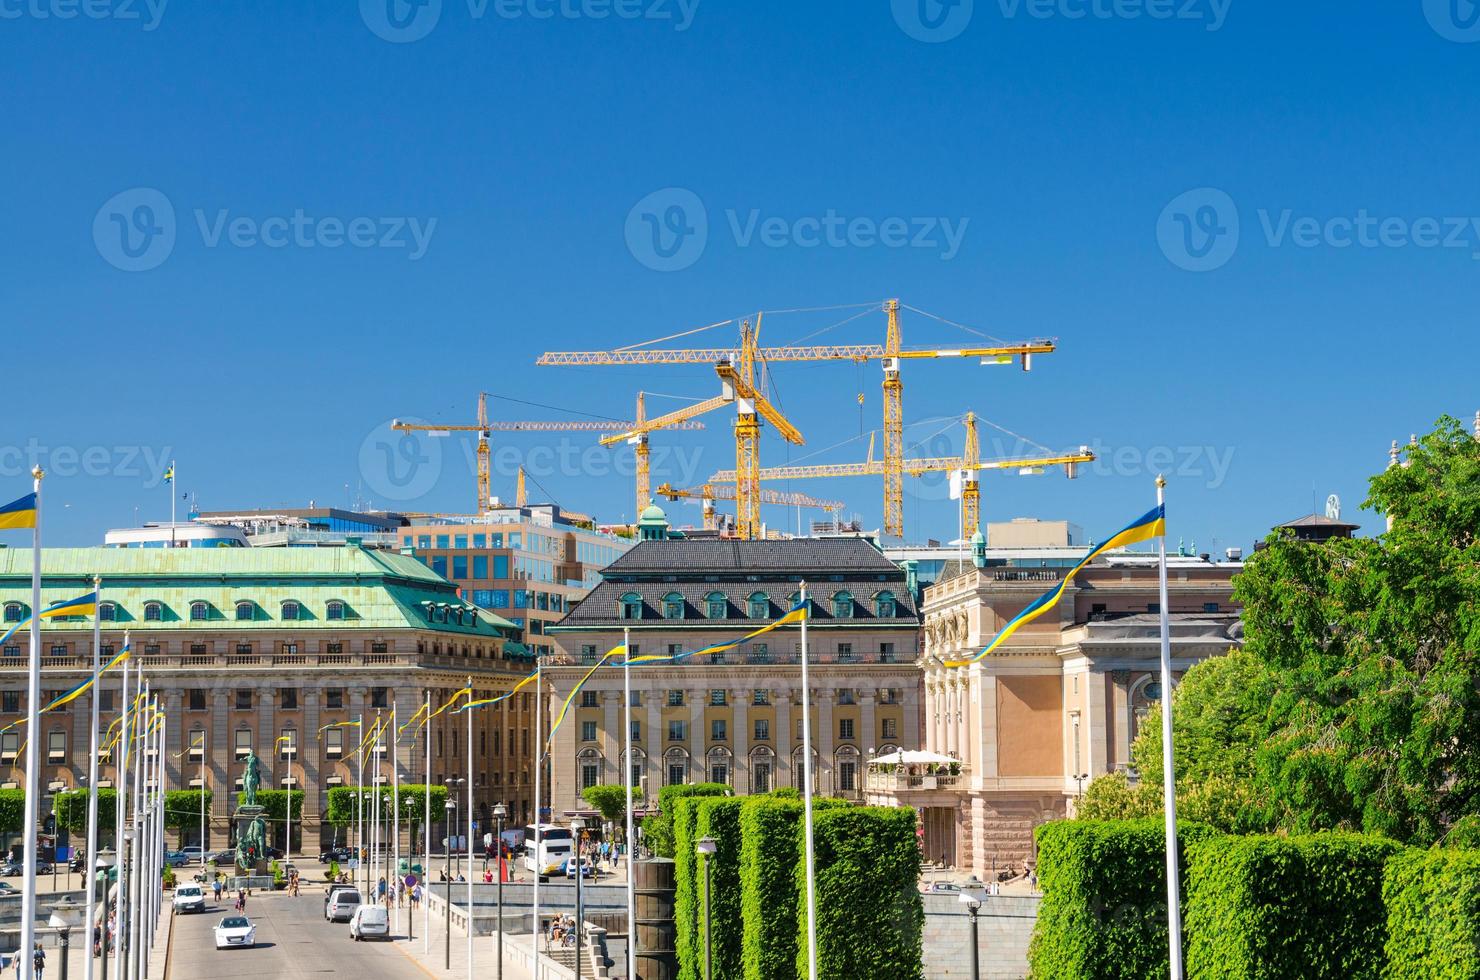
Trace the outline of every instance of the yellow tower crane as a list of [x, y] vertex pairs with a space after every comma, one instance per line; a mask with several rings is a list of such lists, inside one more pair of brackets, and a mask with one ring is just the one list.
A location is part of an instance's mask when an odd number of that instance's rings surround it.
[[[636, 423], [621, 420], [607, 421], [596, 420], [580, 421], [490, 421], [487, 410], [487, 392], [479, 392], [478, 415], [476, 424], [427, 424], [393, 420], [391, 424], [392, 430], [406, 432], [427, 432], [434, 436], [445, 436], [455, 431], [470, 431], [478, 433], [476, 462], [477, 470], [477, 505], [473, 513], [482, 514], [489, 507], [491, 499], [491, 463], [490, 436], [492, 431], [562, 431], [607, 432], [630, 429]], [[691, 423], [678, 428], [703, 429], [703, 423]], [[521, 468], [518, 482], [522, 489], [523, 473]]]
[[608, 447], [626, 442], [634, 446], [636, 503], [634, 515], [638, 514], [652, 502], [650, 483], [650, 449], [648, 439], [649, 433], [666, 429], [701, 428], [702, 424], [691, 421], [698, 416], [733, 403], [733, 393], [728, 392], [716, 397], [689, 405], [670, 413], [651, 419], [646, 416], [644, 393], [639, 392], [637, 398], [635, 420], [625, 431], [602, 437], [601, 444]]
[[[960, 457], [931, 457], [905, 458], [901, 463], [901, 472], [917, 477], [926, 472], [960, 473], [962, 485], [962, 537], [968, 538], [980, 529], [980, 500], [976, 474], [980, 471], [1014, 469], [1031, 472], [1048, 466], [1061, 465], [1070, 479], [1077, 478], [1079, 464], [1093, 462], [1097, 456], [1086, 447], [1080, 447], [1079, 452], [981, 459], [974, 412], [964, 417], [966, 429], [966, 452]], [[758, 476], [762, 480], [781, 480], [884, 475], [888, 462], [870, 459], [863, 462], [814, 465], [800, 465], [763, 468]], [[733, 471], [721, 470], [710, 476], [711, 483], [721, 483], [733, 478]]]
[[[885, 532], [899, 537], [903, 534], [903, 476], [904, 472], [902, 386], [900, 361], [916, 359], [977, 358], [984, 364], [1021, 363], [1023, 370], [1031, 370], [1032, 355], [1054, 353], [1057, 344], [1044, 338], [1013, 344], [965, 348], [903, 349], [898, 300], [890, 299], [881, 305], [886, 315], [886, 343], [830, 346], [804, 345], [759, 348], [756, 334], [742, 325], [740, 348], [655, 349], [636, 345], [612, 351], [545, 352], [535, 363], [542, 366], [687, 364], [728, 362], [741, 364], [741, 373], [753, 387], [753, 363], [838, 360], [881, 361], [884, 373], [884, 459], [876, 473], [884, 477]], [[746, 474], [745, 481], [758, 490], [758, 464], [742, 448], [754, 444], [750, 429], [737, 422], [737, 471]], [[747, 496], [741, 490], [741, 522], [744, 527], [747, 513], [759, 514], [753, 493]], [[751, 375], [743, 375], [748, 363]]]
[[[686, 499], [701, 499], [703, 511], [703, 527], [708, 530], [718, 529], [718, 515], [714, 505], [716, 500], [736, 500], [737, 493], [733, 483], [725, 484], [708, 483], [696, 488], [679, 489], [665, 483], [656, 488], [655, 493], [671, 500]], [[762, 488], [759, 493], [760, 503], [770, 505], [815, 508], [831, 513], [841, 510], [844, 505], [842, 501], [819, 499], [804, 493], [776, 491]]]

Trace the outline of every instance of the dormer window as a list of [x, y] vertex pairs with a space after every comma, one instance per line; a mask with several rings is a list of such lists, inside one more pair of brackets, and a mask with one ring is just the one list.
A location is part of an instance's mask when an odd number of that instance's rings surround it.
[[643, 612], [643, 602], [641, 596], [636, 593], [626, 593], [621, 598], [619, 603], [620, 609], [620, 618], [624, 620], [641, 620]]
[[748, 598], [748, 615], [750, 619], [762, 620], [770, 618], [770, 599], [764, 592], [754, 592]]
[[203, 621], [209, 619], [209, 604], [204, 601], [196, 601], [191, 603], [190, 608], [190, 619], [193, 621]]
[[723, 619], [727, 617], [728, 611], [728, 599], [722, 592], [711, 592], [706, 597], [706, 614], [708, 619]]
[[833, 618], [852, 618], [854, 613], [854, 599], [851, 593], [846, 591], [841, 591], [832, 596]]
[[346, 608], [345, 603], [339, 600], [330, 600], [326, 606], [326, 618], [329, 620], [344, 620]]
[[22, 604], [18, 602], [10, 602], [5, 604], [3, 616], [6, 623], [13, 623], [22, 622], [24, 615], [24, 608]]
[[156, 601], [146, 602], [144, 609], [144, 620], [150, 622], [158, 622], [163, 620], [163, 607], [161, 603]]
[[98, 608], [99, 620], [103, 622], [112, 622], [117, 620], [117, 607], [116, 603], [110, 602], [102, 602]]
[[286, 620], [298, 620], [300, 617], [300, 604], [294, 600], [286, 600], [281, 603], [281, 619]]
[[875, 613], [878, 618], [895, 618], [897, 614], [897, 602], [894, 593], [887, 591], [878, 593], [875, 597]]
[[663, 614], [665, 619], [676, 620], [684, 618], [685, 604], [682, 594], [675, 592], [670, 592], [663, 598]]
[[251, 621], [254, 617], [254, 604], [249, 601], [238, 601], [235, 606], [235, 616], [237, 621]]

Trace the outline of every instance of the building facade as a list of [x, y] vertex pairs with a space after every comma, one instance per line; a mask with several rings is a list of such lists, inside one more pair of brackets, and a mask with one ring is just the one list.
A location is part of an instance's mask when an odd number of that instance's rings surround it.
[[[946, 661], [969, 657], [986, 645], [1008, 620], [1063, 577], [1065, 568], [1043, 562], [1016, 563], [998, 558], [989, 563], [984, 541], [977, 541], [974, 559], [948, 568], [923, 597], [924, 746], [939, 764], [875, 767], [868, 773], [868, 798], [877, 804], [910, 804], [920, 810], [926, 858], [985, 877], [1033, 859], [1032, 828], [1066, 815], [1086, 784], [1098, 775], [1129, 768], [1131, 745], [1150, 706], [1160, 698], [1158, 564], [1153, 556], [1111, 552], [1078, 574], [1055, 609], [1020, 629], [989, 657], [963, 668], [945, 668]], [[1169, 590], [1174, 675], [1235, 646], [1241, 635], [1231, 582], [1242, 566], [1189, 555], [1169, 558]]]
[[[919, 620], [904, 572], [868, 541], [855, 538], [754, 541], [674, 538], [665, 533], [661, 509], [649, 507], [642, 522], [643, 541], [608, 567], [598, 587], [551, 631], [560, 651], [546, 672], [552, 718], [580, 678], [630, 630], [632, 653], [683, 653], [743, 636], [784, 615], [807, 582], [813, 614], [808, 633], [814, 778], [818, 792], [861, 799], [863, 766], [872, 754], [920, 746], [921, 712], [917, 648]], [[786, 626], [729, 651], [631, 669], [633, 758], [625, 760], [623, 670], [603, 667], [588, 682], [551, 744], [555, 813], [590, 810], [579, 794], [588, 785], [620, 783], [625, 770], [651, 800], [663, 784], [727, 782], [740, 794], [802, 785], [803, 699], [800, 683], [800, 631]]]
[[[410, 557], [350, 546], [341, 548], [49, 549], [43, 553], [43, 604], [91, 591], [94, 574], [101, 577], [102, 660], [107, 660], [130, 634], [132, 659], [168, 715], [167, 788], [192, 788], [204, 781], [213, 796], [206, 846], [225, 847], [231, 839], [230, 817], [248, 753], [253, 750], [264, 763], [265, 786], [307, 790], [303, 832], [294, 826], [295, 852], [301, 836], [311, 851], [336, 839], [336, 831], [321, 822], [329, 789], [358, 783], [359, 728], [321, 728], [332, 723], [362, 720], [366, 731], [378, 716], [408, 721], [429, 696], [435, 709], [471, 682], [476, 697], [488, 697], [509, 688], [534, 668], [509, 623], [460, 599], [453, 586]], [[533, 695], [474, 712], [472, 802], [482, 820], [494, 802], [506, 802], [514, 819], [532, 818], [533, 787], [530, 754], [535, 704]], [[0, 734], [0, 771], [7, 786], [36, 786], [46, 795], [86, 785], [91, 704], [85, 695], [41, 719], [41, 771], [26, 779], [20, 729]], [[467, 716], [447, 713], [393, 747], [402, 782], [427, 782], [426, 747], [431, 740], [431, 781], [467, 775]], [[90, 617], [44, 621], [42, 698], [84, 681], [93, 664]], [[25, 717], [28, 634], [23, 628], [0, 649], [0, 725]], [[30, 614], [31, 551], [0, 549], [0, 616], [13, 625]], [[121, 669], [114, 668], [98, 690], [103, 728], [119, 717]], [[390, 739], [364, 763], [364, 785], [392, 779]], [[114, 785], [117, 777], [110, 760], [100, 768], [100, 785]], [[284, 827], [274, 827], [275, 847], [284, 845]], [[181, 839], [194, 843], [200, 834], [192, 826]]]
[[548, 656], [556, 649], [546, 630], [563, 619], [567, 612], [599, 582], [599, 571], [632, 547], [632, 540], [575, 523], [552, 504], [521, 507], [497, 507], [478, 517], [421, 519], [398, 531], [401, 550], [414, 556], [459, 587], [465, 600], [509, 620], [522, 631], [525, 644], [536, 654]]

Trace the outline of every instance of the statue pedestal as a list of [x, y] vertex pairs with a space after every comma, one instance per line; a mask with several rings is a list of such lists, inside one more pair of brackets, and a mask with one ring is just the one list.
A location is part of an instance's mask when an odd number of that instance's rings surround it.
[[[238, 849], [237, 874], [227, 878], [227, 888], [232, 889], [273, 889], [274, 878], [270, 871], [266, 851], [265, 826], [262, 816], [266, 808], [256, 804], [241, 804], [236, 811]], [[243, 863], [240, 853], [241, 844], [250, 842], [256, 844], [259, 856], [248, 865]]]

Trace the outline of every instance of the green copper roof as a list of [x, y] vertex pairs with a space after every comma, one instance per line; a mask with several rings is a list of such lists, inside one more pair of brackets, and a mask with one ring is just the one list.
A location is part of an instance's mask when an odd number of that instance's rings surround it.
[[[103, 577], [101, 601], [116, 604], [116, 617], [107, 628], [174, 629], [264, 628], [293, 630], [418, 628], [465, 635], [513, 633], [517, 626], [483, 609], [467, 616], [428, 619], [426, 603], [445, 610], [476, 609], [457, 595], [456, 587], [410, 556], [345, 547], [295, 549], [216, 548], [182, 549], [67, 548], [42, 550], [42, 606], [91, 591], [94, 574]], [[0, 549], [0, 603], [30, 604], [31, 549]], [[46, 629], [91, 629], [90, 619], [47, 621]], [[283, 619], [283, 602], [297, 602], [298, 618]], [[329, 602], [343, 603], [343, 619], [329, 619]], [[251, 603], [251, 619], [238, 619], [238, 603]], [[205, 603], [205, 619], [191, 619], [194, 604]], [[160, 618], [148, 620], [146, 606], [160, 603]]]

